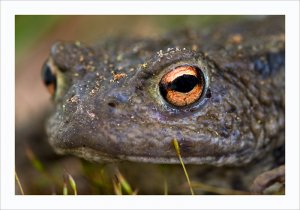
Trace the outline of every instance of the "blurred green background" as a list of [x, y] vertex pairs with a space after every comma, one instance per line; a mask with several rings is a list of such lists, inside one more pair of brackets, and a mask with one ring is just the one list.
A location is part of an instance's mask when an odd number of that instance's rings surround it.
[[[17, 59], [35, 44], [39, 41], [58, 34], [57, 38], [62, 39], [70, 37], [76, 39], [84, 39], [84, 41], [94, 41], [106, 35], [117, 33], [125, 33], [126, 35], [130, 34], [136, 36], [145, 36], [149, 33], [153, 35], [161, 33], [171, 29], [181, 28], [182, 26], [187, 27], [202, 27], [215, 24], [221, 22], [240, 20], [244, 16], [158, 16], [83, 16], [35, 15], [19, 15], [15, 17], [16, 41], [16, 51]], [[60, 30], [63, 30], [63, 34], [60, 34]]]

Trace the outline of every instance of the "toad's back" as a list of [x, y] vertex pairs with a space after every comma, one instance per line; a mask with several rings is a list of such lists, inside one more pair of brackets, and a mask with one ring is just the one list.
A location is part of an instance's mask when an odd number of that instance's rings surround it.
[[173, 138], [178, 140], [184, 163], [223, 165], [241, 165], [261, 156], [284, 144], [284, 93], [285, 89], [284, 70], [285, 51], [284, 24], [284, 16], [267, 18], [235, 25], [219, 26], [213, 29], [187, 30], [170, 33], [160, 38], [143, 40], [121, 39], [113, 39], [92, 47], [86, 46], [79, 42], [71, 43], [59, 42], [52, 47], [51, 54], [44, 67], [45, 82], [53, 93], [55, 109], [47, 124], [47, 131], [51, 144], [58, 153], [71, 153], [93, 161], [124, 160], [158, 163], [179, 163], [178, 158], [172, 144]]

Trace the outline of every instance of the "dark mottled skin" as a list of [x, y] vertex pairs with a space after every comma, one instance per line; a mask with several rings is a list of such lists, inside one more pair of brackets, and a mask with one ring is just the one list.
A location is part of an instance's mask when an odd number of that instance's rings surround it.
[[[284, 67], [285, 53], [284, 16], [280, 16], [237, 24], [220, 25], [206, 29], [189, 29], [171, 33], [159, 38], [138, 40], [132, 39], [113, 39], [91, 47], [78, 43], [58, 42], [52, 48], [49, 63], [58, 68], [58, 87], [54, 96], [55, 110], [47, 123], [47, 131], [51, 144], [58, 153], [72, 153], [92, 161], [115, 160], [125, 160], [156, 163], [180, 163], [171, 140], [178, 139], [184, 163], [217, 165], [243, 165], [273, 153], [278, 148], [284, 148], [285, 116], [285, 74]], [[185, 108], [172, 107], [160, 96], [158, 85], [161, 78], [167, 71], [180, 64], [198, 65], [205, 73], [207, 88], [199, 101]], [[273, 163], [282, 158], [283, 152], [277, 158], [272, 154], [272, 168], [282, 163]]]

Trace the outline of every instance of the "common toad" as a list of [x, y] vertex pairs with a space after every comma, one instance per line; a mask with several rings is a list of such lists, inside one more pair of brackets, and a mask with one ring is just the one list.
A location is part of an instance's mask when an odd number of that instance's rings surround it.
[[[268, 170], [284, 164], [285, 102], [285, 47], [284, 16], [272, 16], [258, 20], [226, 25], [208, 29], [187, 29], [171, 32], [159, 38], [139, 39], [118, 38], [106, 40], [93, 46], [88, 46], [80, 42], [58, 42], [53, 45], [50, 56], [43, 68], [44, 81], [51, 93], [55, 104], [55, 109], [47, 124], [47, 131], [50, 143], [58, 153], [70, 153], [96, 162], [125, 160], [139, 162], [173, 164], [180, 163], [172, 142], [175, 138], [179, 143], [184, 164], [205, 164], [217, 166], [242, 166], [267, 159]], [[254, 185], [253, 189], [260, 188]]]

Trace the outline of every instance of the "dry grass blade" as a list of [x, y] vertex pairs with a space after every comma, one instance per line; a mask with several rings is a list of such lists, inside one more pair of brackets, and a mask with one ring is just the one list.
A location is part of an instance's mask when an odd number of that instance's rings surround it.
[[194, 195], [194, 192], [192, 187], [191, 184], [187, 171], [184, 164], [180, 153], [180, 149], [177, 139], [173, 139], [173, 144], [176, 152], [181, 164], [187, 180], [190, 190], [191, 194]]
[[164, 180], [164, 195], [168, 195], [168, 184], [165, 178]]
[[24, 192], [21, 184], [17, 174], [15, 170], [15, 177], [19, 188], [22, 195], [24, 195]]
[[203, 191], [217, 194], [224, 195], [249, 195], [252, 193], [248, 192], [242, 191], [230, 189], [217, 187], [204, 184], [200, 182], [193, 182], [192, 184], [193, 188], [202, 190]]
[[120, 182], [118, 182], [117, 178], [116, 178], [112, 180], [113, 184], [114, 191], [116, 195], [122, 195], [122, 188]]

